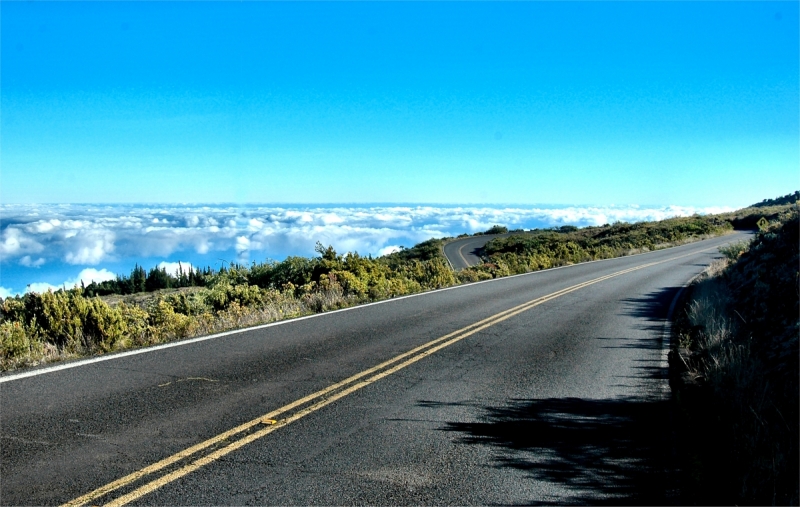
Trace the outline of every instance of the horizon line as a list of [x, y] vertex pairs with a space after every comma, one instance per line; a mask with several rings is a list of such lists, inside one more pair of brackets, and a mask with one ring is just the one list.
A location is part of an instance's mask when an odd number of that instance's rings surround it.
[[673, 206], [688, 207], [731, 207], [729, 204], [702, 205], [692, 204], [659, 204], [637, 203], [633, 202], [618, 204], [576, 203], [530, 203], [508, 202], [474, 203], [470, 202], [460, 203], [430, 202], [409, 202], [397, 201], [379, 202], [272, 202], [266, 201], [234, 202], [218, 201], [220, 202], [202, 201], [191, 202], [169, 201], [158, 202], [128, 201], [126, 202], [11, 202], [0, 202], [0, 207], [11, 206], [36, 206], [41, 205], [56, 206], [197, 206], [251, 207], [256, 206], [283, 207], [417, 207], [496, 207], [500, 206], [531, 207], [625, 207], [633, 206], [644, 207], [669, 207]]

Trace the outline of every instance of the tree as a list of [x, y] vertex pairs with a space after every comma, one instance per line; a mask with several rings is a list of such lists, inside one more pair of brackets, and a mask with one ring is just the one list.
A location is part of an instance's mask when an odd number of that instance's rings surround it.
[[137, 263], [131, 273], [131, 292], [133, 293], [146, 292], [146, 280], [147, 276], [145, 271], [143, 267], [139, 266]]
[[155, 267], [150, 270], [145, 281], [145, 288], [147, 292], [153, 292], [153, 291], [165, 288], [169, 288], [173, 286], [173, 278], [167, 273], [165, 268], [158, 269], [160, 268]]
[[322, 259], [330, 261], [335, 261], [337, 258], [337, 254], [332, 246], [324, 247], [321, 242], [317, 241], [315, 248], [315, 251], [321, 255]]

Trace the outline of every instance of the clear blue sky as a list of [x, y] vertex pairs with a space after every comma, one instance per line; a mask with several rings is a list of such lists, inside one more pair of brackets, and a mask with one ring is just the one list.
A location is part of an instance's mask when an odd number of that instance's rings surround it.
[[2, 136], [0, 198], [5, 203], [64, 202], [268, 202], [343, 203], [376, 202], [743, 205], [800, 188], [798, 2], [420, 3], [2, 2]]

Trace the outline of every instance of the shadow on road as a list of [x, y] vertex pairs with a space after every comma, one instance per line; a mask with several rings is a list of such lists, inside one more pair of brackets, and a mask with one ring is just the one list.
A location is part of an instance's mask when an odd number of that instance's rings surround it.
[[[633, 399], [594, 400], [590, 399], [566, 398], [564, 399], [514, 400], [505, 408], [479, 407], [480, 422], [449, 422], [441, 430], [458, 434], [457, 441], [461, 443], [493, 446], [499, 450], [494, 466], [526, 471], [533, 478], [567, 490], [567, 496], [554, 499], [530, 499], [530, 504], [666, 504], [673, 503], [667, 459], [669, 450], [667, 401], [652, 401]], [[441, 406], [432, 402], [423, 402], [423, 406]]]
[[[456, 441], [470, 445], [487, 445], [496, 449], [494, 466], [525, 471], [535, 480], [554, 485], [554, 498], [530, 498], [530, 504], [612, 504], [661, 505], [678, 502], [676, 475], [671, 450], [670, 399], [652, 397], [601, 399], [561, 398], [511, 400], [505, 407], [471, 405], [477, 410], [476, 422], [449, 422], [440, 430], [456, 434]], [[609, 343], [605, 347], [656, 350], [662, 349], [662, 332], [668, 309], [681, 287], [670, 287], [639, 297], [625, 300], [624, 314], [641, 319], [647, 338], [596, 337]], [[667, 372], [658, 357], [639, 361], [634, 367], [642, 379], [666, 379]], [[423, 401], [422, 406], [436, 407], [443, 404]]]
[[[461, 444], [490, 446], [495, 449], [493, 467], [525, 471], [533, 480], [550, 484], [539, 489], [553, 491], [550, 497], [529, 499], [530, 504], [615, 504], [656, 505], [671, 504], [678, 501], [677, 476], [672, 455], [672, 436], [670, 424], [670, 400], [660, 395], [649, 397], [598, 399], [571, 398], [515, 399], [501, 407], [462, 403], [475, 409], [475, 422], [448, 422], [439, 430], [455, 434], [455, 440]], [[664, 325], [671, 304], [682, 287], [667, 287], [643, 296], [623, 300], [623, 314], [638, 319], [646, 333], [641, 337], [599, 336], [605, 348], [661, 350]], [[656, 353], [651, 359], [638, 359], [634, 367], [637, 378], [666, 380], [667, 372]], [[433, 408], [448, 405], [436, 402], [421, 402], [422, 406]]]
[[681, 287], [666, 287], [638, 298], [630, 298], [622, 300], [626, 309], [625, 314], [634, 317], [643, 319], [649, 322], [658, 323], [658, 331], [666, 318], [670, 305], [681, 289]]
[[631, 316], [646, 322], [640, 329], [648, 331], [647, 336], [634, 338], [614, 336], [601, 336], [594, 339], [610, 342], [605, 348], [661, 350], [666, 344], [662, 344], [662, 335], [670, 304], [681, 289], [680, 287], [668, 287], [640, 298], [630, 298], [622, 301], [625, 306], [624, 315]]

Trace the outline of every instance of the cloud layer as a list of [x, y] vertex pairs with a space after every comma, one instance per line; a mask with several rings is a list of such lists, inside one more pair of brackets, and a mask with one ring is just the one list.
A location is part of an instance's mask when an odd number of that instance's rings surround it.
[[235, 251], [242, 261], [254, 256], [281, 259], [288, 255], [311, 255], [316, 242], [333, 245], [339, 251], [357, 251], [363, 254], [383, 254], [400, 245], [408, 246], [430, 238], [484, 230], [497, 223], [514, 228], [544, 227], [569, 224], [581, 226], [626, 221], [660, 220], [667, 217], [727, 211], [723, 208], [664, 207], [648, 208], [634, 206], [618, 207], [481, 207], [379, 206], [370, 207], [184, 206], [155, 207], [126, 205], [104, 206], [72, 205], [3, 205], [0, 233], [0, 262], [35, 268], [56, 260], [78, 266], [92, 266], [128, 258], [164, 258], [177, 252], [192, 251], [199, 253]]
[[[729, 211], [725, 208], [615, 206], [611, 207], [368, 206], [263, 206], [185, 205], [163, 206], [127, 205], [0, 205], [0, 258], [2, 282], [15, 288], [0, 287], [0, 298], [15, 293], [22, 287], [37, 291], [114, 278], [108, 267], [114, 265], [127, 275], [135, 262], [143, 263], [145, 267], [157, 265], [173, 272], [178, 270], [178, 259], [206, 265], [233, 258], [240, 262], [280, 260], [290, 255], [313, 256], [316, 242], [332, 246], [339, 252], [358, 252], [362, 254], [383, 255], [428, 239], [482, 231], [496, 224], [525, 229], [565, 225], [588, 226], [621, 221], [632, 222], [688, 215]], [[187, 262], [182, 262], [184, 270], [191, 265]]]

